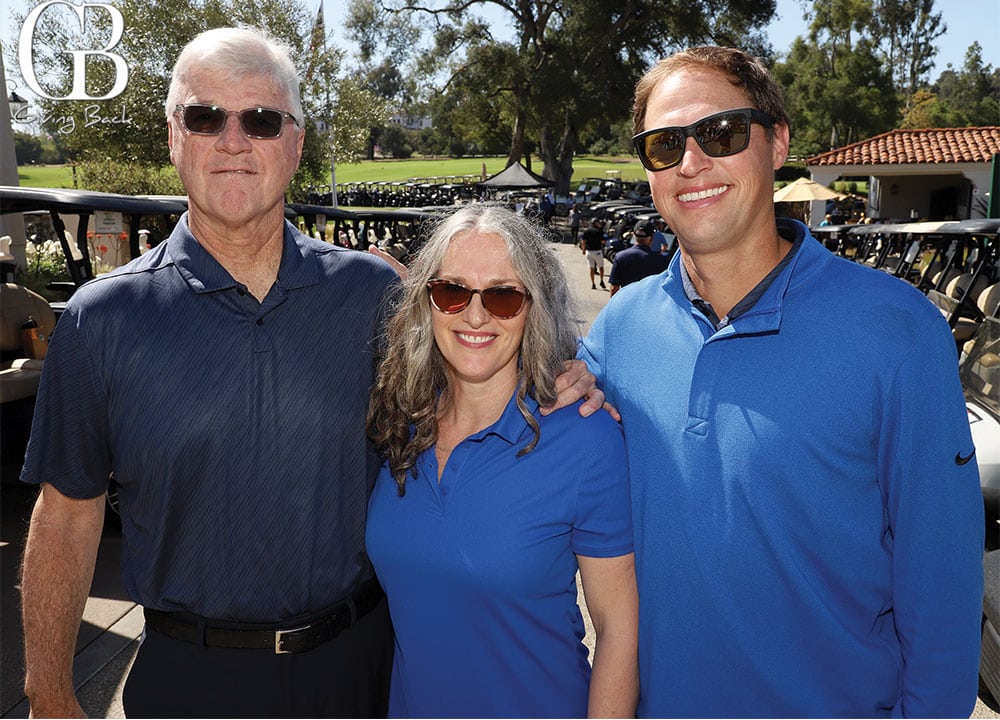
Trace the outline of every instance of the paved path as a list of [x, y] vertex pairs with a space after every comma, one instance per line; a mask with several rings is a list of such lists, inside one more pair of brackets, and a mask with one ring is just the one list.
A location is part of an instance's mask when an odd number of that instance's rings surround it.
[[[554, 244], [555, 250], [565, 269], [577, 304], [578, 316], [578, 322], [581, 334], [585, 334], [589, 327], [600, 311], [607, 303], [610, 296], [609, 292], [605, 289], [592, 290], [589, 275], [589, 268], [587, 260], [578, 247], [570, 243]], [[605, 284], [610, 273], [611, 263], [605, 261]]]

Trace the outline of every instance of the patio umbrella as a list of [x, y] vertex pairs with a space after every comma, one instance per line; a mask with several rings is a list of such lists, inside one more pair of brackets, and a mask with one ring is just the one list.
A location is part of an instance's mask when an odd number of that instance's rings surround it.
[[778, 190], [774, 193], [773, 202], [796, 202], [831, 199], [841, 197], [838, 193], [808, 178], [800, 178]]

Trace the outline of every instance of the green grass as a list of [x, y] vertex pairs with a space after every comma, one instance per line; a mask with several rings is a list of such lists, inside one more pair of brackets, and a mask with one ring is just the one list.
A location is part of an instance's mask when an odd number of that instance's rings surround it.
[[18, 167], [19, 185], [26, 187], [74, 188], [72, 168], [68, 165], [31, 165]]
[[[415, 178], [441, 178], [471, 176], [478, 178], [482, 176], [484, 165], [486, 176], [494, 175], [505, 168], [506, 157], [466, 158], [387, 160], [366, 161], [356, 164], [345, 164], [336, 166], [336, 179], [338, 184], [354, 182], [403, 181]], [[575, 181], [585, 178], [597, 177], [608, 178], [607, 171], [618, 172], [623, 180], [645, 179], [645, 174], [638, 160], [600, 157], [580, 156], [574, 160], [573, 168]], [[543, 169], [542, 163], [535, 158], [531, 170], [539, 175]]]
[[[487, 176], [494, 175], [505, 168], [505, 157], [389, 160], [364, 161], [356, 164], [344, 164], [336, 166], [336, 180], [338, 184], [354, 182], [403, 181], [413, 178], [443, 178], [469, 176], [480, 177], [485, 163]], [[618, 172], [623, 180], [645, 179], [645, 174], [637, 159], [582, 156], [575, 158], [572, 187], [584, 178], [609, 178], [608, 172]], [[31, 166], [18, 167], [20, 185], [27, 187], [74, 187], [71, 166]], [[531, 167], [534, 172], [541, 175], [542, 165], [536, 158]]]

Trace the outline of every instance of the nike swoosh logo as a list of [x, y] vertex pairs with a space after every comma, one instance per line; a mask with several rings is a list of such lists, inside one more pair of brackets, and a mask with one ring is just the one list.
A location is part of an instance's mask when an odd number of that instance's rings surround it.
[[975, 449], [966, 457], [962, 457], [960, 453], [956, 453], [955, 460], [956, 465], [961, 466], [965, 465], [974, 457], [975, 453]]

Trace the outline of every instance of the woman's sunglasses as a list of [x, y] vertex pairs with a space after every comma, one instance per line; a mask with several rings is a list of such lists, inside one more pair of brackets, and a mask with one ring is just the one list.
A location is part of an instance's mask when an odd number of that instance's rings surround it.
[[739, 153], [748, 146], [751, 132], [751, 123], [755, 122], [767, 128], [774, 127], [774, 119], [761, 111], [751, 108], [745, 108], [720, 112], [701, 119], [689, 125], [651, 129], [633, 137], [633, 143], [644, 168], [654, 172], [674, 167], [680, 163], [684, 155], [687, 137], [693, 137], [703, 152], [710, 157], [723, 157]]
[[299, 126], [298, 122], [294, 116], [287, 112], [261, 107], [250, 108], [240, 111], [228, 111], [218, 106], [198, 104], [177, 104], [174, 113], [180, 115], [184, 126], [190, 133], [211, 136], [222, 134], [230, 115], [238, 116], [243, 131], [248, 138], [269, 139], [280, 137], [285, 121], [289, 120]]
[[458, 313], [466, 308], [475, 294], [479, 294], [486, 311], [496, 319], [508, 319], [517, 315], [521, 310], [526, 299], [530, 297], [527, 292], [513, 286], [503, 285], [482, 289], [471, 289], [458, 283], [442, 279], [432, 279], [426, 284], [432, 305], [441, 312], [448, 314]]

